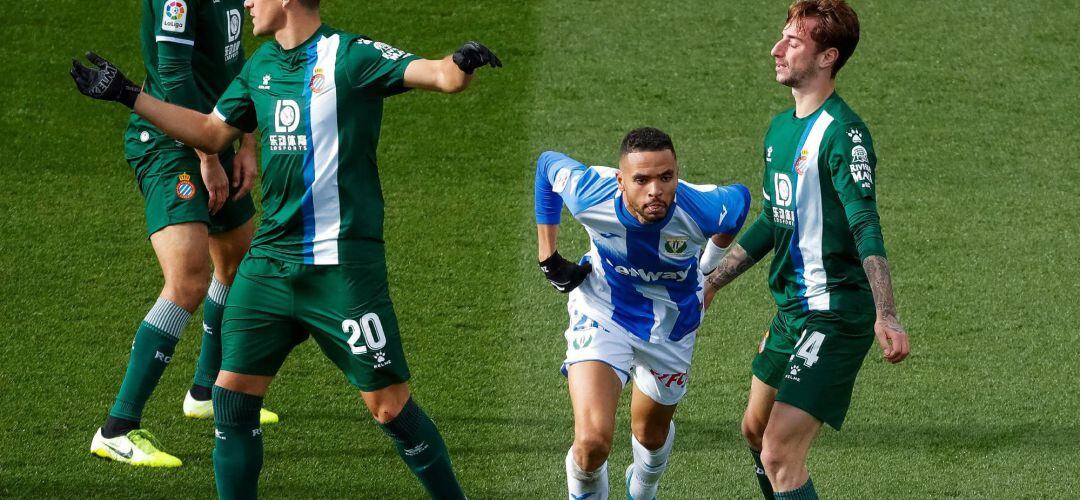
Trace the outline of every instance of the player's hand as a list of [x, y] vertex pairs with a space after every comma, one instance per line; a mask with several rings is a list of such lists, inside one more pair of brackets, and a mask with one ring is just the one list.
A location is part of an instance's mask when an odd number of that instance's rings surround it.
[[203, 157], [200, 163], [200, 170], [203, 181], [209, 196], [208, 209], [211, 215], [216, 214], [222, 207], [228, 198], [229, 190], [229, 183], [225, 171], [216, 155], [208, 155]]
[[84, 66], [80, 61], [73, 59], [70, 73], [79, 91], [89, 97], [102, 100], [119, 102], [132, 109], [138, 96], [141, 92], [141, 88], [130, 81], [113, 65], [103, 58], [92, 52], [86, 52], [86, 58], [99, 68], [97, 69]]
[[471, 75], [476, 69], [489, 64], [492, 68], [502, 67], [501, 60], [489, 49], [486, 46], [474, 41], [467, 42], [452, 55], [453, 62], [464, 72]]
[[909, 353], [909, 339], [907, 333], [896, 317], [892, 316], [880, 316], [876, 321], [874, 327], [876, 337], [883, 351], [885, 359], [891, 363], [898, 363], [905, 359]]
[[232, 197], [234, 201], [238, 200], [249, 194], [253, 186], [255, 178], [257, 174], [257, 159], [254, 147], [246, 147], [242, 145], [237, 152], [233, 160], [233, 166], [232, 187], [235, 191]]
[[590, 263], [579, 265], [564, 259], [557, 251], [545, 260], [539, 263], [540, 270], [542, 271], [549, 282], [556, 290], [562, 293], [568, 293], [580, 285], [588, 276], [592, 272], [592, 267]]
[[706, 282], [704, 285], [704, 294], [703, 307], [706, 312], [708, 310], [715, 296], [717, 289], [715, 289]]

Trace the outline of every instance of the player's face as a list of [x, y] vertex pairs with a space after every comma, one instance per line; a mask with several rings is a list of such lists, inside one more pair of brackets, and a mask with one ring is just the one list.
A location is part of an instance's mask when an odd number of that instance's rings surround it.
[[819, 20], [811, 17], [802, 20], [801, 27], [797, 28], [794, 21], [784, 28], [781, 39], [774, 46], [771, 53], [775, 61], [776, 81], [786, 86], [797, 88], [809, 81], [820, 71], [818, 63], [818, 52], [816, 43], [809, 36]]
[[245, 0], [244, 5], [251, 15], [254, 35], [261, 36], [273, 34], [283, 26], [285, 21], [285, 15], [283, 5], [281, 0]]
[[678, 166], [674, 153], [670, 150], [656, 151], [632, 152], [620, 158], [617, 180], [628, 210], [641, 222], [656, 222], [665, 218], [674, 199], [677, 185]]

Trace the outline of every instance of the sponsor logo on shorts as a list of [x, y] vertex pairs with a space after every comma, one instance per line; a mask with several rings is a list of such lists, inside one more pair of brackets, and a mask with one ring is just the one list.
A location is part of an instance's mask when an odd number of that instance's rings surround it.
[[789, 368], [788, 372], [785, 376], [785, 379], [792, 380], [796, 382], [800, 382], [799, 374], [802, 368], [800, 365], [792, 364]]
[[224, 433], [221, 431], [215, 428], [215, 437], [218, 439], [225, 440], [227, 439]]
[[188, 11], [186, 2], [183, 0], [171, 0], [166, 2], [163, 11], [161, 30], [166, 31], [179, 33], [185, 31]]
[[651, 374], [658, 379], [658, 381], [666, 387], [670, 388], [674, 384], [681, 387], [684, 386], [688, 378], [688, 374], [684, 372], [676, 373], [661, 373], [654, 370], [650, 369]]
[[771, 146], [769, 146], [766, 151], [766, 155], [765, 159], [767, 163], [771, 163], [772, 158], [771, 157], [774, 148]]
[[388, 360], [384, 352], [380, 351], [375, 351], [372, 355], [375, 361], [373, 368], [379, 368], [390, 365], [393, 361]]
[[196, 192], [196, 186], [191, 181], [191, 175], [184, 173], [178, 176], [178, 182], [176, 186], [176, 192], [178, 197], [184, 200], [189, 200], [195, 196]]

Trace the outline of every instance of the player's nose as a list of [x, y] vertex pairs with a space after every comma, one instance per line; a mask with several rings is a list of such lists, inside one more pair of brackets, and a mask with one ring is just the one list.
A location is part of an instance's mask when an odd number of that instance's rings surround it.
[[779, 40], [773, 47], [771, 51], [771, 55], [778, 58], [783, 57], [783, 49], [785, 45], [783, 40]]

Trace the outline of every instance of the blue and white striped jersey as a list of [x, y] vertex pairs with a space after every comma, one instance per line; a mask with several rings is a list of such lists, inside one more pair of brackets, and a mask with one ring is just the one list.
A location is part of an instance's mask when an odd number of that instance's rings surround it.
[[677, 341], [698, 330], [703, 314], [703, 288], [698, 259], [709, 237], [715, 234], [736, 234], [742, 226], [749, 208], [750, 194], [746, 187], [738, 184], [729, 186], [699, 185], [679, 181], [674, 202], [664, 220], [643, 225], [627, 211], [617, 184], [616, 169], [595, 166], [589, 167], [561, 153], [545, 152], [538, 158], [535, 182], [535, 211], [537, 224], [559, 224], [563, 203], [585, 228], [591, 239], [590, 251], [581, 259], [592, 263], [594, 272], [570, 296], [570, 306], [612, 331], [623, 331], [650, 342]]

